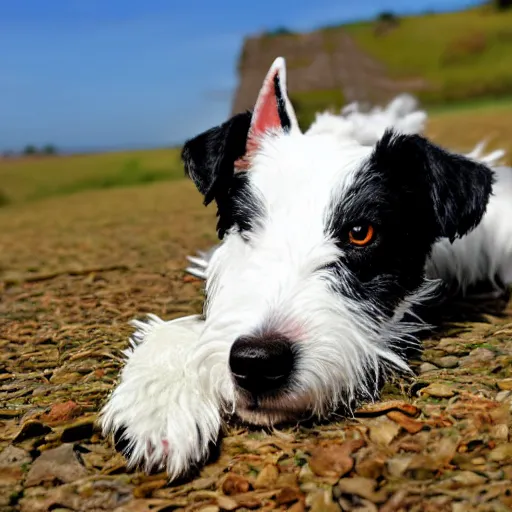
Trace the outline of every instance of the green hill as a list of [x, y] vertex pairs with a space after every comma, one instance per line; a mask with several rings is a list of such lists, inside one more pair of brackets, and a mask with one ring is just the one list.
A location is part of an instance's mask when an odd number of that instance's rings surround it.
[[370, 22], [343, 27], [364, 51], [384, 64], [391, 75], [398, 78], [421, 77], [429, 83], [429, 90], [421, 92], [420, 96], [430, 104], [479, 97], [494, 97], [512, 94], [512, 10], [498, 11], [490, 6], [483, 6], [471, 10], [442, 14], [427, 14], [420, 16], [399, 18], [397, 25], [379, 33], [378, 24]]
[[292, 33], [283, 29], [246, 38], [238, 64], [239, 84], [233, 104], [233, 112], [239, 112], [253, 106], [258, 90], [271, 62], [280, 54], [287, 59], [289, 91], [303, 125], [307, 125], [313, 118], [316, 111], [330, 107], [337, 108], [351, 101], [382, 103], [405, 91], [416, 95], [429, 107], [477, 100], [488, 100], [512, 95], [512, 9], [499, 11], [488, 4], [474, 8], [459, 12], [402, 17], [388, 13], [370, 21], [324, 28], [308, 33]]

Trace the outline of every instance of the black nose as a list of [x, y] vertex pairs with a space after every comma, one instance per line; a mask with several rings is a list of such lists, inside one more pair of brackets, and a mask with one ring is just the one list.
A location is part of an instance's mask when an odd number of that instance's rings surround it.
[[275, 391], [287, 383], [292, 372], [294, 364], [294, 355], [291, 347], [291, 343], [287, 338], [280, 336], [254, 337], [244, 336], [236, 340], [231, 349], [229, 362], [231, 370], [237, 384], [242, 388], [256, 395]]

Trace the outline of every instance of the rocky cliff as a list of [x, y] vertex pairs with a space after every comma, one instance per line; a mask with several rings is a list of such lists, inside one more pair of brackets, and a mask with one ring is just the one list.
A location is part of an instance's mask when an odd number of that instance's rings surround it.
[[233, 113], [252, 108], [263, 79], [273, 60], [278, 56], [284, 56], [287, 61], [288, 85], [290, 96], [296, 107], [302, 123], [309, 123], [318, 109], [337, 108], [350, 101], [377, 102], [386, 101], [398, 93], [406, 91], [413, 92], [426, 87], [422, 79], [402, 80], [392, 79], [387, 73], [385, 67], [360, 49], [352, 38], [341, 28], [320, 30], [305, 34], [264, 35], [246, 38], [238, 64], [239, 82], [232, 108]]

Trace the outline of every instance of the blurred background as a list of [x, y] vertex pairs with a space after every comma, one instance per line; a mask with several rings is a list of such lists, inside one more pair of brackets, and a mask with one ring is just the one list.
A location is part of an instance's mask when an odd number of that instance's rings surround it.
[[[347, 103], [384, 104], [401, 92], [413, 93], [429, 113], [428, 134], [442, 144], [456, 150], [469, 150], [483, 138], [489, 139], [489, 148], [512, 149], [512, 0], [360, 0], [356, 2], [335, 0], [292, 0], [247, 2], [196, 0], [181, 2], [165, 0], [53, 0], [49, 2], [26, 0], [18, 2], [0, 1], [0, 48], [0, 86], [0, 228], [4, 233], [3, 245], [19, 244], [18, 251], [4, 251], [0, 273], [37, 272], [43, 267], [59, 267], [63, 260], [55, 257], [55, 246], [43, 257], [40, 243], [36, 251], [20, 234], [24, 225], [27, 237], [45, 232], [44, 241], [51, 236], [40, 223], [46, 222], [57, 242], [69, 248], [79, 219], [89, 219], [84, 238], [91, 241], [84, 250], [63, 250], [67, 257], [78, 264], [103, 246], [110, 247], [116, 235], [93, 239], [103, 233], [113, 211], [125, 212], [112, 224], [127, 222], [125, 209], [153, 205], [158, 195], [169, 198], [180, 194], [183, 215], [203, 215], [198, 197], [183, 176], [178, 147], [188, 138], [227, 119], [232, 114], [253, 106], [261, 82], [274, 58], [281, 55], [287, 58], [289, 91], [303, 127], [308, 127], [318, 110], [338, 110]], [[168, 200], [151, 222], [171, 222], [174, 237], [178, 229]], [[204, 238], [215, 239], [209, 216]], [[90, 212], [106, 204], [104, 212], [93, 221]], [[54, 226], [68, 221], [66, 237]], [[104, 255], [110, 261], [112, 253], [109, 248]]]

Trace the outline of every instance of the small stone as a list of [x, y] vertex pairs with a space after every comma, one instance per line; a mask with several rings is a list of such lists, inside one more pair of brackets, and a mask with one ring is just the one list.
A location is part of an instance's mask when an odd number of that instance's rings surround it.
[[512, 389], [512, 378], [508, 378], [502, 380], [497, 383], [499, 389], [503, 391], [511, 391]]
[[288, 508], [288, 512], [305, 512], [305, 506], [303, 501], [300, 501], [295, 503]]
[[54, 373], [50, 380], [51, 384], [73, 384], [81, 380], [83, 376], [77, 372], [65, 373], [64, 371], [59, 373]]
[[32, 420], [28, 420], [22, 425], [21, 429], [13, 441], [15, 443], [20, 443], [26, 440], [43, 436], [49, 433], [52, 429], [38, 421]]
[[306, 504], [310, 506], [310, 512], [340, 512], [340, 508], [338, 504], [332, 501], [332, 493], [328, 491], [324, 490], [320, 490], [307, 496], [306, 500]]
[[73, 401], [71, 400], [66, 402], [53, 405], [48, 413], [43, 414], [39, 419], [46, 424], [52, 426], [69, 420], [75, 418], [80, 415], [81, 411], [81, 407]]
[[350, 478], [343, 478], [338, 483], [338, 487], [343, 495], [355, 495], [368, 500], [374, 503], [384, 503], [387, 498], [387, 492], [383, 490], [376, 491], [377, 483], [375, 480], [357, 476]]
[[250, 487], [249, 481], [244, 477], [234, 473], [229, 473], [224, 480], [222, 484], [222, 490], [224, 494], [229, 496], [248, 492]]
[[435, 363], [438, 367], [448, 369], [457, 367], [459, 363], [459, 358], [455, 356], [446, 356], [438, 359], [434, 361]]
[[497, 393], [496, 397], [496, 401], [501, 402], [505, 402], [507, 399], [512, 398], [512, 391], [501, 391]]
[[311, 457], [309, 462], [309, 466], [315, 475], [326, 477], [339, 478], [351, 471], [354, 465], [354, 460], [351, 455], [365, 445], [364, 441], [360, 439], [356, 440], [347, 441], [339, 445], [329, 445], [316, 447], [312, 452]]
[[453, 481], [454, 481], [464, 486], [474, 486], [481, 485], [487, 482], [486, 478], [475, 473], [471, 471], [463, 471], [453, 476]]
[[32, 460], [30, 456], [26, 451], [12, 445], [5, 448], [0, 454], [0, 467], [20, 466], [26, 463], [28, 463]]
[[88, 473], [84, 466], [82, 465], [76, 452], [72, 444], [64, 444], [56, 448], [47, 450], [40, 455], [34, 462], [28, 473], [25, 483], [26, 487], [35, 486], [45, 482], [52, 482], [56, 480], [62, 482], [67, 483], [85, 477]]
[[277, 480], [279, 475], [279, 469], [274, 465], [268, 464], [262, 469], [258, 475], [254, 484], [254, 489], [264, 489], [269, 488], [273, 486]]
[[491, 361], [495, 358], [496, 354], [492, 351], [488, 349], [479, 347], [475, 349], [470, 352], [469, 357], [470, 357], [481, 362], [487, 362]]
[[498, 446], [492, 450], [489, 454], [489, 459], [492, 461], [499, 462], [504, 461], [508, 459], [512, 459], [512, 443], [507, 443]]
[[500, 424], [492, 427], [491, 432], [493, 438], [503, 441], [507, 441], [509, 436], [509, 429], [507, 425], [505, 424]]
[[[29, 454], [25, 451], [19, 448], [12, 446], [7, 446], [0, 454], [0, 487], [16, 485], [22, 481], [25, 465], [29, 464], [32, 460]], [[0, 505], [2, 501], [0, 497]]]
[[453, 389], [446, 385], [438, 383], [433, 383], [428, 386], [424, 388], [419, 391], [420, 395], [428, 395], [437, 398], [448, 398], [452, 397], [456, 394]]
[[217, 499], [217, 505], [223, 510], [230, 511], [235, 510], [239, 506], [237, 501], [231, 498], [224, 496], [219, 496]]
[[301, 492], [297, 489], [287, 487], [282, 489], [276, 498], [276, 504], [280, 505], [293, 503], [299, 500], [303, 496]]
[[419, 370], [421, 374], [431, 372], [429, 371], [434, 371], [438, 370], [438, 367], [431, 363], [427, 362], [420, 364], [420, 368]]
[[414, 434], [420, 431], [424, 428], [425, 424], [422, 422], [411, 418], [398, 411], [392, 411], [387, 414], [387, 417], [399, 425], [410, 434]]
[[377, 479], [383, 475], [386, 461], [387, 458], [385, 454], [377, 453], [377, 454], [371, 452], [371, 456], [370, 456], [358, 461], [356, 465], [356, 471], [358, 475], [363, 477]]
[[393, 441], [400, 431], [400, 425], [386, 417], [382, 417], [370, 422], [372, 423], [368, 422], [370, 427], [370, 439], [377, 444], [383, 446], [387, 446]]
[[395, 456], [387, 461], [387, 467], [390, 474], [395, 477], [402, 477], [402, 476], [408, 468], [414, 456], [400, 454]]

